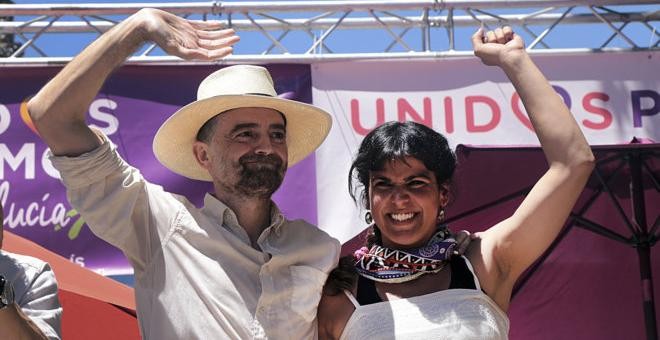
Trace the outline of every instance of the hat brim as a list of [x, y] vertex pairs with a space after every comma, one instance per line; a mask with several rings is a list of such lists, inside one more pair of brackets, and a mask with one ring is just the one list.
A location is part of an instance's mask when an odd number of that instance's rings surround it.
[[280, 112], [286, 117], [287, 127], [288, 167], [292, 166], [313, 152], [324, 140], [328, 134], [332, 124], [331, 116], [323, 110], [311, 105], [281, 98], [257, 95], [221, 95], [193, 102], [180, 109], [165, 121], [156, 133], [153, 143], [153, 150], [156, 157], [164, 166], [176, 173], [191, 179], [206, 181], [213, 181], [208, 171], [199, 165], [193, 153], [193, 144], [196, 140], [197, 133], [204, 123], [216, 115], [231, 109], [251, 107], [271, 108]]

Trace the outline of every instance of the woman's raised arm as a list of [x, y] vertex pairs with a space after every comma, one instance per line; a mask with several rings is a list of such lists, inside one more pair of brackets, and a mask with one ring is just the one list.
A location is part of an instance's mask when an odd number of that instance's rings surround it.
[[487, 293], [506, 310], [513, 285], [522, 272], [546, 250], [559, 233], [584, 186], [593, 168], [594, 157], [586, 140], [569, 110], [525, 51], [523, 40], [508, 27], [483, 34], [481, 29], [471, 36], [475, 54], [484, 64], [500, 67], [512, 82], [524, 105], [540, 142], [550, 168], [539, 180], [512, 216], [481, 234], [480, 250], [481, 261], [477, 261], [483, 272], [480, 278]]

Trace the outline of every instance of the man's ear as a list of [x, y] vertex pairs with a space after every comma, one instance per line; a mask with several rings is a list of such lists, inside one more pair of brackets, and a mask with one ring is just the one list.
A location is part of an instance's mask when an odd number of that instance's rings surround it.
[[193, 144], [193, 152], [195, 156], [195, 158], [199, 165], [208, 170], [209, 168], [210, 161], [208, 153], [208, 146], [206, 143], [199, 141], [195, 141]]

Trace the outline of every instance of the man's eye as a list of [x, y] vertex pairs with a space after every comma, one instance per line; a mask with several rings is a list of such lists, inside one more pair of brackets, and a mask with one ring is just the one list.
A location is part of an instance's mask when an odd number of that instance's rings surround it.
[[272, 132], [270, 137], [276, 140], [285, 140], [286, 138], [286, 136], [285, 132]]
[[241, 131], [243, 132], [239, 132], [236, 136], [238, 138], [249, 138], [253, 136], [253, 133], [250, 131]]

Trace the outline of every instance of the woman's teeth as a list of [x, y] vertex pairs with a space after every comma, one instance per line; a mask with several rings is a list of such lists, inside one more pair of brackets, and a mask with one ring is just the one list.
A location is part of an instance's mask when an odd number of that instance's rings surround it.
[[395, 220], [400, 222], [405, 221], [411, 219], [414, 215], [414, 213], [398, 213], [396, 214], [390, 214], [390, 217]]

